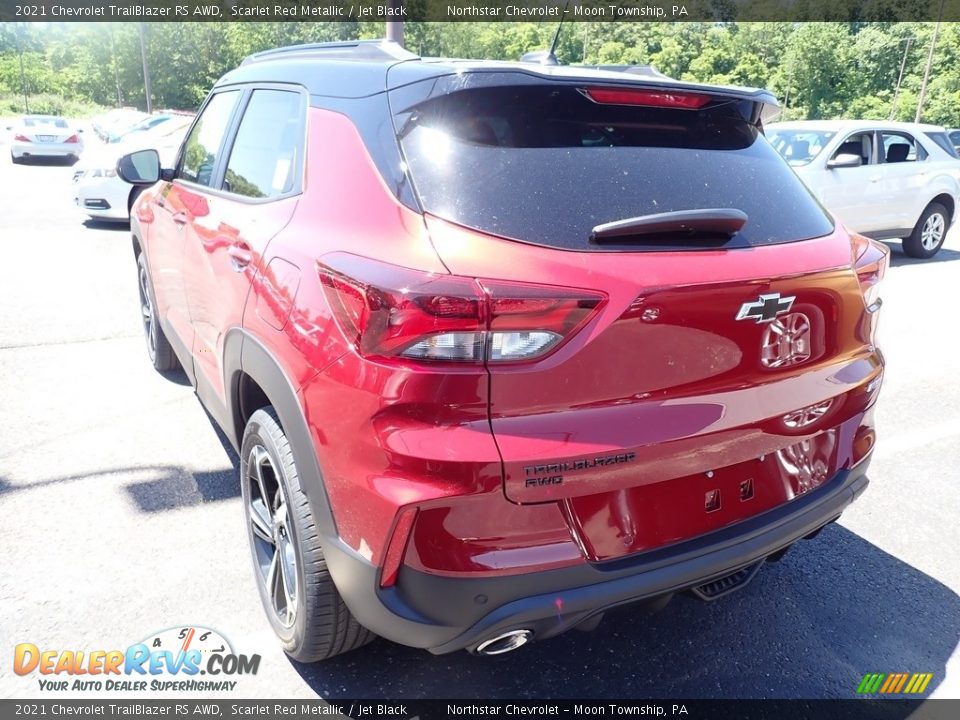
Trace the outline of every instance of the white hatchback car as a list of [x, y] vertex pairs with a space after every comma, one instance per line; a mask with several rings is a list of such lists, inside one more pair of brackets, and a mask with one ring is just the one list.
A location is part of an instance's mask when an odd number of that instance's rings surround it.
[[804, 121], [770, 124], [765, 131], [768, 139], [828, 210], [850, 230], [878, 239], [903, 238], [903, 251], [911, 257], [930, 258], [939, 250], [956, 215], [960, 193], [960, 161], [944, 128], [932, 125], [878, 121]]

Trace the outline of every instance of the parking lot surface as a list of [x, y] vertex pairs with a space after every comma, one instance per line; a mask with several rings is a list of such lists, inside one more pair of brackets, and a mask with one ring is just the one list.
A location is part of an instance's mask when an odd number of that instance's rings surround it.
[[766, 565], [751, 586], [711, 605], [682, 595], [656, 616], [626, 608], [609, 615], [593, 633], [575, 632], [494, 660], [461, 653], [439, 657], [382, 641], [323, 664], [301, 666], [285, 659], [261, 611], [248, 554], [236, 473], [239, 460], [214, 428], [183, 376], [164, 379], [147, 362], [139, 321], [135, 268], [128, 228], [88, 222], [72, 204], [71, 167], [60, 164], [14, 166], [0, 145], [0, 496], [0, 697], [42, 697], [36, 674], [22, 677], [12, 672], [13, 647], [20, 642], [58, 650], [122, 649], [170, 627], [201, 626], [219, 630], [238, 652], [262, 655], [258, 673], [238, 680], [233, 696], [251, 698], [670, 698], [852, 697], [866, 672], [931, 672], [933, 695], [960, 698], [960, 522], [960, 350], [955, 313], [960, 277], [960, 232], [955, 230], [935, 260], [906, 260], [895, 242], [893, 264], [885, 282], [880, 333], [889, 365], [878, 413], [879, 438], [868, 491], [838, 523], [792, 549], [780, 563]]

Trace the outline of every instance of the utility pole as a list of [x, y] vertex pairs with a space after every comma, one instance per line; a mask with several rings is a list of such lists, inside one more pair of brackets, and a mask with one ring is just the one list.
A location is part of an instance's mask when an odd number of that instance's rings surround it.
[[152, 90], [144, 36], [144, 22], [138, 22], [139, 37], [140, 41], [146, 102], [146, 110], [148, 114], [152, 113]]
[[29, 107], [26, 84], [23, 55], [22, 38], [22, 32], [24, 27], [24, 23], [18, 23], [16, 29], [16, 37], [19, 60], [19, 64], [21, 80], [21, 87], [24, 105], [24, 113], [29, 114]]
[[894, 96], [892, 101], [890, 114], [888, 119], [892, 121], [895, 119], [898, 99], [910, 46], [913, 38], [909, 36], [906, 40], [906, 45], [902, 61]]
[[944, 0], [940, 0], [938, 15], [931, 40], [925, 71], [918, 100], [915, 122], [921, 122], [923, 107], [924, 102], [936, 44], [942, 16]]
[[122, 107], [123, 103], [119, 78], [114, 37], [112, 27], [108, 27], [108, 32], [110, 41], [112, 62], [114, 73], [117, 98], [117, 108]]
[[[404, 21], [386, 21], [386, 39], [396, 43], [404, 47]], [[390, 0], [389, 7], [398, 12], [394, 17], [399, 16], [399, 9], [403, 6], [403, 0]]]

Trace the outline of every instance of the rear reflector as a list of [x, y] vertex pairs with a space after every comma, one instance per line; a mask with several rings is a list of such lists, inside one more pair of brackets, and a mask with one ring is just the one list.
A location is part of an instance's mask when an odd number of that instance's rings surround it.
[[390, 541], [385, 554], [380, 583], [381, 587], [392, 587], [396, 582], [417, 513], [417, 507], [406, 507], [399, 512]]
[[693, 110], [701, 108], [708, 104], [711, 100], [710, 96], [694, 93], [675, 92], [655, 90], [593, 87], [581, 91], [594, 102], [600, 104], [627, 105], [672, 108]]
[[872, 313], [877, 311], [881, 304], [879, 293], [879, 286], [889, 264], [889, 250], [882, 244], [858, 234], [851, 234], [855, 270], [867, 310]]
[[527, 361], [547, 355], [576, 333], [601, 306], [606, 296], [594, 292], [511, 282], [481, 280], [457, 276], [424, 273], [341, 252], [327, 257], [316, 268], [336, 322], [361, 355], [380, 358], [404, 358], [419, 361], [481, 364]]

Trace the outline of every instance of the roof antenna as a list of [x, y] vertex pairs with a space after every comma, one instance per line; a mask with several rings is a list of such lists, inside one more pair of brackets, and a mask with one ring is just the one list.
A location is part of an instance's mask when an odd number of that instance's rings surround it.
[[568, 11], [570, 0], [566, 0], [561, 18], [549, 50], [528, 52], [521, 56], [520, 61], [523, 62], [538, 63], [544, 65], [558, 65], [560, 64], [555, 54], [556, 49], [564, 21]]

